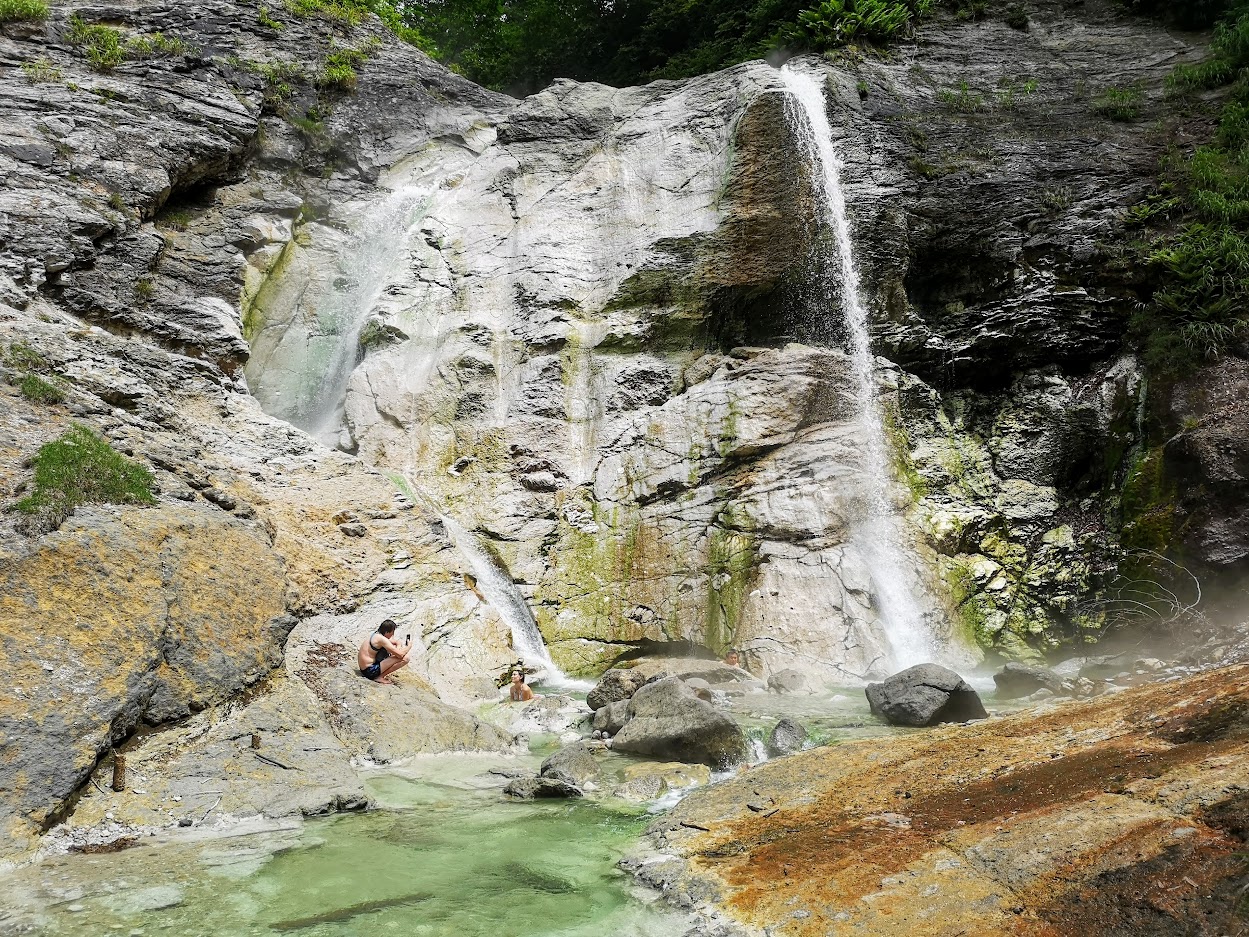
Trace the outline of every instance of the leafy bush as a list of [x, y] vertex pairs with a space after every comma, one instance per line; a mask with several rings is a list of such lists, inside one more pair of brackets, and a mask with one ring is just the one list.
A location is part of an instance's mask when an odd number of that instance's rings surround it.
[[21, 394], [26, 398], [32, 401], [42, 403], [62, 403], [65, 399], [65, 394], [59, 387], [35, 374], [26, 374], [18, 382], [17, 386]]
[[125, 458], [89, 428], [76, 423], [69, 431], [59, 438], [42, 446], [33, 461], [34, 484], [32, 493], [15, 503], [11, 509], [21, 515], [19, 526], [24, 532], [33, 533], [56, 529], [79, 505], [97, 503], [154, 505], [154, 477], [148, 469]]
[[0, 0], [0, 23], [11, 22], [41, 22], [47, 18], [49, 10], [46, 0]]

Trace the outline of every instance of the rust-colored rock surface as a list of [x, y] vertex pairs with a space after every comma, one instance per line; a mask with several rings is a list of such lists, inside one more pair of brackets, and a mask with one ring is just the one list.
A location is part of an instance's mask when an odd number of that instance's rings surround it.
[[661, 855], [640, 856], [635, 870], [682, 903], [712, 902], [738, 923], [779, 935], [979, 935], [1213, 935], [1245, 932], [1249, 921], [1237, 918], [1238, 897], [1249, 878], [1245, 841], [1249, 824], [1249, 667], [1239, 666], [1107, 697], [993, 721], [818, 749], [772, 762], [692, 796], [652, 827], [650, 841]]

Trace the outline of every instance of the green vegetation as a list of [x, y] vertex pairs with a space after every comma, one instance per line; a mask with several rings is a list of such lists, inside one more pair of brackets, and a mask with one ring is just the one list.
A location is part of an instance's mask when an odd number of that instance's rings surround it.
[[183, 207], [165, 207], [155, 219], [156, 227], [182, 232], [186, 231], [193, 219], [193, 214], [189, 208]]
[[828, 48], [846, 44], [857, 39], [878, 42], [886, 42], [906, 33], [916, 19], [928, 15], [934, 0], [824, 0], [814, 7], [798, 14], [799, 29], [815, 48]]
[[357, 25], [370, 10], [372, 5], [362, 0], [285, 0], [285, 6], [288, 12], [295, 16], [303, 18], [317, 18], [352, 26]]
[[1216, 30], [1210, 59], [1198, 64], [1177, 67], [1169, 80], [1170, 92], [1180, 94], [1226, 87], [1227, 94], [1214, 140], [1185, 159], [1175, 158], [1168, 169], [1172, 180], [1128, 213], [1127, 224], [1154, 229], [1137, 249], [1156, 285], [1151, 298], [1134, 317], [1133, 327], [1145, 351], [1146, 362], [1163, 374], [1179, 374], [1205, 359], [1212, 359], [1249, 334], [1249, 45], [1249, 1], [1240, 0]]
[[29, 533], [56, 529], [79, 505], [97, 503], [154, 505], [154, 477], [148, 469], [129, 460], [116, 451], [103, 439], [85, 425], [75, 424], [66, 434], [41, 447], [33, 461], [34, 485], [32, 493], [18, 501], [11, 509], [22, 516], [18, 526]]
[[365, 61], [370, 53], [376, 46], [376, 40], [372, 40], [359, 48], [347, 47], [332, 48], [324, 58], [321, 70], [315, 82], [320, 87], [349, 91], [355, 88], [357, 77], [356, 69]]
[[1007, 10], [1003, 16], [1003, 22], [1010, 27], [1021, 31], [1025, 31], [1029, 29], [1029, 19], [1028, 14], [1025, 8], [1021, 6], [1013, 6]]
[[112, 70], [128, 59], [143, 60], [186, 55], [192, 50], [180, 37], [167, 36], [160, 32], [136, 36], [126, 39], [119, 29], [101, 24], [89, 25], [75, 14], [69, 21], [69, 29], [65, 37], [69, 43], [82, 51], [93, 69], [104, 72]]
[[285, 23], [281, 21], [274, 19], [269, 8], [263, 5], [258, 12], [258, 23], [262, 26], [279, 32], [285, 28]]
[[62, 70], [46, 57], [41, 57], [32, 61], [24, 62], [20, 66], [23, 74], [27, 81], [32, 84], [58, 82], [62, 80]]
[[17, 386], [21, 394], [28, 399], [35, 402], [52, 404], [64, 402], [65, 398], [64, 392], [56, 385], [35, 374], [26, 374], [18, 381]]
[[145, 278], [137, 281], [134, 287], [134, 293], [137, 300], [142, 303], [147, 304], [155, 297], [156, 291], [155, 283], [149, 278]]
[[45, 0], [0, 0], [0, 23], [13, 22], [40, 22], [47, 18], [49, 10]]
[[88, 25], [75, 14], [69, 21], [69, 30], [66, 37], [70, 44], [81, 49], [94, 69], [101, 71], [107, 71], [121, 64], [125, 58], [125, 44], [119, 30], [103, 25]]
[[49, 363], [41, 354], [29, 345], [23, 342], [16, 342], [11, 344], [4, 358], [6, 364], [18, 369], [36, 372], [41, 372], [49, 369]]
[[951, 110], [961, 113], [979, 113], [989, 109], [989, 105], [983, 95], [971, 89], [966, 81], [961, 81], [957, 89], [942, 89], [938, 92], [937, 99], [942, 105]]
[[1116, 122], [1130, 122], [1137, 119], [1144, 96], [1143, 89], [1138, 85], [1124, 87], [1110, 87], [1104, 90], [1093, 103], [1093, 111], [1099, 115]]

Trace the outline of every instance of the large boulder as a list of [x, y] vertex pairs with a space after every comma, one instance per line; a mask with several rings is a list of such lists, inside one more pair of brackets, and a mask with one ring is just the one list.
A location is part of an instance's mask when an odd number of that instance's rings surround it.
[[642, 687], [630, 699], [627, 712], [629, 719], [616, 735], [613, 744], [613, 750], [644, 755], [661, 759], [704, 764], [721, 770], [742, 761], [746, 755], [746, 743], [743, 733], [735, 721], [699, 698], [679, 677], [667, 677]]
[[766, 742], [766, 749], [769, 756], [774, 757], [790, 754], [801, 750], [806, 742], [807, 730], [800, 724], [790, 718], [782, 718], [773, 729]]
[[767, 681], [768, 689], [778, 693], [796, 693], [801, 692], [805, 689], [807, 684], [806, 677], [799, 671], [792, 669], [785, 669], [771, 675]]
[[1063, 678], [1053, 671], [1046, 668], [1015, 662], [1010, 662], [994, 676], [998, 699], [1015, 699], [1028, 696], [1041, 689], [1046, 689], [1056, 694], [1066, 694], [1069, 688]]
[[914, 666], [891, 676], [882, 682], [869, 685], [865, 691], [872, 713], [892, 724], [917, 727], [984, 718], [988, 715], [976, 691], [955, 672], [934, 662]]
[[589, 747], [581, 742], [576, 742], [561, 749], [550, 756], [541, 764], [540, 776], [544, 778], [560, 780], [584, 789], [587, 783], [594, 781], [600, 776], [601, 770]]
[[630, 699], [647, 678], [641, 671], [614, 668], [605, 672], [596, 686], [587, 694], [586, 701], [592, 710], [597, 710], [610, 703]]
[[610, 736], [616, 735], [629, 719], [628, 710], [629, 700], [620, 700], [601, 707], [594, 712], [592, 726], [595, 731], [604, 732]]
[[0, 854], [56, 819], [111, 744], [122, 740], [141, 722], [155, 724], [184, 718], [221, 702], [269, 674], [282, 660], [282, 644], [295, 621], [285, 614], [285, 569], [263, 534], [213, 506], [164, 504], [148, 509], [81, 508], [59, 530], [36, 541], [0, 537], [0, 669], [6, 675], [0, 705]]

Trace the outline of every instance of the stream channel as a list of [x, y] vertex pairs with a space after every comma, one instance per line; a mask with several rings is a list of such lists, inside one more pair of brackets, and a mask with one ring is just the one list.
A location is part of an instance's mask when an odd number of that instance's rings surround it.
[[[677, 937], [695, 923], [634, 885], [615, 865], [671, 800], [636, 805], [602, 793], [576, 801], [511, 802], [500, 794], [508, 773], [535, 769], [560, 744], [554, 736], [533, 736], [528, 754], [517, 756], [459, 754], [423, 757], [368, 778], [369, 793], [379, 808], [292, 824], [175, 831], [140, 841], [131, 848], [104, 854], [62, 853], [0, 875], [0, 934], [99, 935], [105, 934], [254, 935], [287, 933], [323, 937], [386, 933], [448, 937]], [[782, 715], [799, 720], [809, 731], [810, 744], [831, 744], [907, 730], [892, 729], [871, 718], [861, 689], [841, 689], [812, 696], [755, 692], [731, 701], [734, 714], [752, 740], [763, 737]], [[603, 792], [612, 790], [635, 759], [610, 752], [604, 758]], [[490, 706], [482, 715], [500, 717], [504, 706]]]

